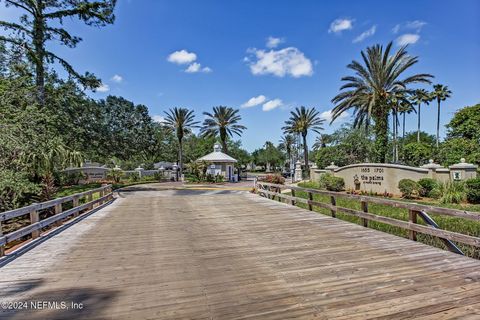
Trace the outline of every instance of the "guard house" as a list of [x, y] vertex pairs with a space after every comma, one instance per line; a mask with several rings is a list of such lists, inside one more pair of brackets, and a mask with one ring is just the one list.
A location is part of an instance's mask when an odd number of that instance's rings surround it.
[[216, 143], [214, 146], [214, 151], [198, 159], [197, 161], [204, 161], [209, 164], [208, 168], [207, 173], [214, 175], [222, 175], [226, 181], [235, 181], [234, 168], [236, 162], [237, 164], [237, 160], [222, 152], [221, 153], [222, 148], [221, 145]]

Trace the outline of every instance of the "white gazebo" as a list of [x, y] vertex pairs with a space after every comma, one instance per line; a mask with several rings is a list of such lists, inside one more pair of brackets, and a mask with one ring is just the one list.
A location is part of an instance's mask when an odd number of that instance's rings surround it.
[[237, 160], [222, 152], [221, 153], [222, 148], [221, 145], [216, 143], [214, 146], [214, 151], [198, 159], [197, 161], [204, 161], [209, 163], [207, 173], [211, 174], [215, 176], [218, 175], [222, 175], [226, 181], [234, 181], [234, 166]]

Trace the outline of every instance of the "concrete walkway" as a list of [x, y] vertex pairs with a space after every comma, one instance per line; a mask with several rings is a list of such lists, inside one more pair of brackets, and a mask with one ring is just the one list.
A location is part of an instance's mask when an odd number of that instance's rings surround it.
[[[158, 184], [131, 187], [120, 194], [115, 202], [39, 245], [0, 269], [0, 301], [4, 310], [0, 310], [0, 319], [297, 319], [451, 319], [480, 319], [480, 262], [421, 244], [259, 197], [243, 191], [222, 189], [194, 190], [160, 190]], [[5, 310], [8, 301], [17, 303], [18, 310]], [[32, 310], [32, 301], [41, 303], [43, 310]]]

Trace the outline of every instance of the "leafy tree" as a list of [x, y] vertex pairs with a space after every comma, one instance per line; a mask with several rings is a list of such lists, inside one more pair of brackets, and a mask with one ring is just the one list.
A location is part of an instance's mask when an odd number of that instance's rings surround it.
[[412, 166], [419, 166], [424, 164], [428, 162], [428, 160], [432, 158], [432, 147], [425, 143], [420, 143], [415, 142], [407, 144], [403, 147], [403, 160], [407, 165]]
[[218, 136], [221, 142], [223, 151], [224, 153], [228, 154], [227, 139], [235, 134], [240, 136], [246, 128], [245, 126], [238, 124], [241, 120], [241, 116], [238, 114], [240, 110], [224, 106], [213, 107], [213, 113], [205, 112], [203, 114], [208, 117], [204, 121], [201, 130], [201, 134], [206, 137], [211, 136], [215, 137]]
[[[428, 133], [424, 131], [420, 131], [420, 143], [424, 143], [430, 147], [434, 146], [435, 142], [435, 136]], [[407, 145], [405, 144], [410, 144], [415, 142], [418, 143], [417, 140], [418, 133], [416, 132], [410, 132], [406, 133], [405, 138], [402, 138], [402, 144]]]
[[272, 165], [274, 169], [281, 165], [284, 160], [284, 158], [282, 153], [272, 142], [268, 141], [264, 145], [264, 147], [260, 149], [255, 150], [252, 154], [256, 165], [262, 165], [266, 167], [266, 171], [270, 171]]
[[439, 162], [445, 166], [448, 166], [459, 162], [461, 158], [465, 158], [467, 162], [476, 164], [480, 166], [480, 146], [477, 141], [472, 140], [463, 138], [451, 138], [442, 143], [441, 142], [437, 155], [436, 153], [436, 158]]
[[434, 90], [431, 94], [432, 99], [435, 99], [437, 102], [437, 118], [436, 139], [436, 146], [438, 149], [439, 145], [439, 140], [440, 118], [440, 103], [450, 97], [452, 92], [448, 89], [448, 87], [441, 84], [437, 84], [433, 86]]
[[409, 56], [406, 50], [406, 46], [401, 47], [398, 51], [390, 55], [392, 41], [384, 49], [380, 44], [367, 48], [366, 52], [361, 52], [364, 65], [356, 61], [352, 61], [347, 67], [355, 72], [355, 75], [342, 78], [346, 83], [339, 90], [345, 90], [331, 100], [336, 104], [332, 112], [332, 122], [336, 120], [340, 115], [350, 109], [354, 109], [355, 119], [354, 125], [358, 127], [364, 125], [368, 127], [370, 120], [374, 119], [376, 162], [385, 162], [388, 148], [388, 117], [391, 107], [387, 100], [393, 93], [406, 92], [409, 85], [416, 83], [430, 83], [431, 74], [416, 74], [400, 79], [403, 73], [418, 62], [418, 58]]
[[475, 104], [477, 105], [462, 108], [456, 112], [453, 117], [447, 125], [448, 130], [447, 137], [450, 138], [462, 138], [475, 141], [480, 145], [480, 104]]
[[336, 146], [327, 146], [320, 149], [316, 152], [316, 163], [319, 168], [324, 168], [328, 166], [332, 163], [338, 166], [344, 166], [349, 164], [347, 161], [347, 154], [345, 150]]
[[181, 177], [183, 170], [183, 146], [182, 142], [185, 134], [189, 132], [192, 129], [198, 127], [198, 121], [195, 121], [194, 111], [183, 108], [174, 108], [166, 112], [165, 111], [166, 116], [164, 124], [169, 128], [176, 133], [179, 149], [178, 148], [179, 169], [179, 173]]
[[45, 95], [45, 72], [47, 63], [58, 62], [72, 77], [76, 79], [84, 86], [95, 88], [100, 85], [100, 81], [91, 73], [79, 74], [68, 62], [45, 48], [47, 41], [56, 40], [62, 45], [73, 48], [83, 39], [69, 33], [63, 26], [63, 22], [68, 18], [76, 18], [91, 26], [103, 26], [113, 23], [115, 18], [113, 12], [117, 0], [92, 1], [88, 0], [82, 1], [71, 0], [65, 1], [41, 0], [34, 1], [28, 0], [2, 0], [6, 6], [12, 6], [24, 12], [19, 22], [0, 21], [0, 26], [13, 33], [8, 36], [0, 36], [0, 39], [24, 50], [29, 61], [35, 66], [35, 80], [39, 102], [43, 106]]
[[304, 160], [305, 168], [308, 172], [309, 163], [308, 154], [307, 135], [309, 130], [313, 131], [320, 134], [320, 131], [323, 130], [322, 124], [323, 124], [325, 120], [319, 117], [319, 112], [314, 108], [307, 108], [302, 105], [299, 109], [298, 107], [293, 111], [291, 111], [291, 115], [289, 119], [285, 121], [285, 125], [282, 129], [285, 134], [301, 134], [303, 139], [304, 156]]

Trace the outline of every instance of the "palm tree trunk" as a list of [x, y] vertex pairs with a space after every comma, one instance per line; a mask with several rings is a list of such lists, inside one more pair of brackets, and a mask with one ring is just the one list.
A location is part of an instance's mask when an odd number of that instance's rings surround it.
[[308, 152], [307, 139], [306, 141], [307, 134], [302, 134], [303, 138], [304, 155], [305, 163], [305, 169], [308, 173], [309, 165]]
[[437, 122], [436, 139], [436, 146], [438, 149], [439, 145], [439, 135], [440, 119], [440, 101], [441, 100], [437, 99], [438, 106], [437, 111]]
[[396, 135], [395, 116], [395, 112], [393, 109], [392, 114], [392, 129], [393, 137], [392, 154], [392, 162], [395, 162], [395, 155], [396, 139]]
[[406, 112], [403, 112], [403, 125], [402, 140], [402, 144], [404, 144], [405, 134], [405, 128]]
[[182, 139], [179, 139], [179, 151], [178, 155], [179, 159], [179, 176], [181, 179], [183, 172], [183, 148]]
[[383, 111], [384, 112], [378, 112], [375, 116], [375, 123], [374, 127], [375, 135], [375, 140], [376, 162], [385, 163], [387, 158], [388, 150], [388, 142], [389, 122], [388, 120], [389, 114]]
[[223, 153], [228, 154], [227, 139], [227, 134], [225, 129], [224, 128], [220, 128], [220, 138], [222, 146], [223, 152]]
[[417, 130], [417, 143], [420, 143], [420, 130], [421, 114], [421, 104], [418, 104], [418, 113]]

